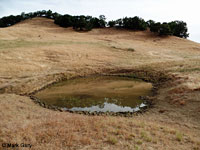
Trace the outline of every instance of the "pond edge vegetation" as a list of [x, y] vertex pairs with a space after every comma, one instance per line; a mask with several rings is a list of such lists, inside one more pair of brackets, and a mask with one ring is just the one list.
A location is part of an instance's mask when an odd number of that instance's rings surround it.
[[54, 23], [64, 28], [73, 27], [74, 30], [79, 31], [89, 31], [93, 29], [94, 28], [99, 28], [114, 27], [117, 29], [124, 29], [136, 31], [142, 31], [149, 30], [159, 36], [169, 36], [171, 35], [176, 36], [181, 38], [185, 38], [189, 37], [188, 29], [187, 27], [187, 23], [183, 21], [177, 21], [179, 20], [168, 22], [163, 22], [163, 23], [150, 20], [146, 21], [142, 18], [137, 16], [133, 17], [126, 17], [106, 22], [106, 18], [104, 15], [100, 15], [99, 18], [90, 16], [86, 16], [82, 15], [78, 16], [73, 16], [68, 14], [62, 15], [56, 12], [53, 13], [51, 10], [45, 11], [47, 10], [41, 10], [43, 11], [39, 11], [27, 13], [22, 12], [21, 15], [17, 15], [15, 16], [13, 15], [7, 16], [0, 18], [0, 28], [7, 27], [14, 25], [24, 20], [31, 19], [37, 17], [43, 17], [54, 20]]

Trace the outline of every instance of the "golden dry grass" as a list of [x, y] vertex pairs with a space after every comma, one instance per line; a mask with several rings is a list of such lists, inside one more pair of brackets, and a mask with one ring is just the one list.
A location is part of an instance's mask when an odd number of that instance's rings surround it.
[[[84, 33], [75, 32], [71, 29], [66, 29], [55, 26], [51, 20], [41, 18], [36, 18], [31, 20], [27, 20], [14, 26], [8, 28], [0, 29], [0, 87], [2, 94], [0, 96], [0, 144], [4, 142], [19, 143], [24, 142], [33, 145], [32, 149], [40, 150], [47, 149], [138, 149], [150, 150], [153, 149], [166, 150], [170, 149], [174, 150], [178, 149], [185, 150], [192, 149], [196, 150], [200, 149], [200, 76], [200, 44], [188, 40], [172, 37], [160, 38], [149, 32], [133, 32], [124, 30], [106, 29], [96, 29], [90, 32]], [[45, 109], [33, 103], [28, 97], [16, 95], [31, 92], [59, 79], [64, 77], [69, 78], [81, 75], [86, 75], [100, 73], [107, 73], [107, 71], [125, 69], [137, 69], [135, 68], [162, 71], [176, 75], [177, 79], [162, 86], [154, 98], [155, 106], [147, 112], [141, 115], [130, 118], [102, 116], [86, 116], [61, 112], [57, 112]]]

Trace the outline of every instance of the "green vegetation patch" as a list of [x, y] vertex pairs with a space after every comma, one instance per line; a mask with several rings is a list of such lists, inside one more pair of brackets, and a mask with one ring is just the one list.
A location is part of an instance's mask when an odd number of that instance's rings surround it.
[[177, 132], [176, 135], [176, 140], [180, 142], [181, 142], [183, 138], [183, 134], [179, 132]]
[[109, 138], [108, 136], [107, 142], [113, 145], [117, 144], [118, 142], [118, 141], [115, 137], [111, 136]]
[[72, 44], [79, 45], [96, 45], [103, 46], [105, 45], [95, 42], [81, 42], [65, 41], [34, 41], [18, 40], [0, 40], [0, 49], [9, 49], [25, 47], [36, 47], [43, 46], [60, 45], [74, 45]]
[[52, 43], [48, 42], [31, 41], [19, 40], [0, 40], [0, 49], [10, 49], [14, 48], [27, 47], [39, 46], [48, 45], [52, 45]]
[[198, 71], [196, 72], [200, 71], [200, 68], [182, 68], [184, 69], [180, 69], [179, 72], [193, 72]]

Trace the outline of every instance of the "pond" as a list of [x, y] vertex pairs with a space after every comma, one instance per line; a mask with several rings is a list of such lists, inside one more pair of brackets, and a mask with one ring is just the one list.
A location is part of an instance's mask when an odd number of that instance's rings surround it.
[[53, 85], [33, 95], [48, 105], [56, 106], [64, 109], [65, 110], [76, 111], [99, 112], [135, 112], [139, 110], [143, 107], [146, 106], [140, 96], [146, 96], [151, 94], [152, 84], [138, 80], [125, 77], [107, 76], [92, 76], [94, 77], [81, 78], [64, 81]]

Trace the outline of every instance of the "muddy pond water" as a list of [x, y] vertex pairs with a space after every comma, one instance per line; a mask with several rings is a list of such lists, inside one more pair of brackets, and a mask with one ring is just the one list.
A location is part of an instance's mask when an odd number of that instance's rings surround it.
[[39, 92], [34, 95], [36, 97], [41, 101], [49, 105], [61, 107], [65, 110], [76, 111], [99, 112], [134, 112], [140, 110], [140, 108], [144, 107], [145, 105], [144, 101], [140, 99], [140, 96], [146, 96], [151, 94], [152, 84], [138, 80], [123, 77], [103, 76], [94, 77], [80, 78], [61, 82], [47, 88]]

